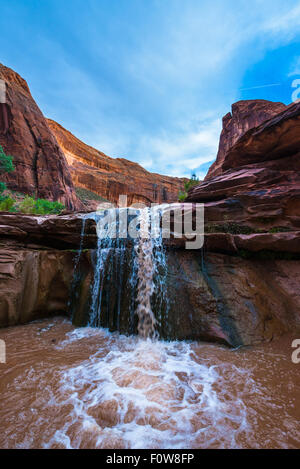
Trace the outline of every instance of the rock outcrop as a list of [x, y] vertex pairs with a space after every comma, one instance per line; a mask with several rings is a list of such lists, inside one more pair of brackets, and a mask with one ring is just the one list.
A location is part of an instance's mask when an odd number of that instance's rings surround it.
[[0, 64], [0, 79], [6, 83], [6, 92], [5, 103], [0, 103], [0, 144], [6, 153], [14, 156], [15, 171], [2, 177], [10, 189], [43, 198], [60, 201], [70, 209], [80, 209], [82, 206], [76, 195], [66, 160], [42, 113], [32, 97], [27, 84], [16, 72]]
[[87, 189], [112, 202], [117, 203], [120, 195], [128, 195], [128, 205], [139, 201], [148, 205], [152, 203], [170, 203], [178, 200], [178, 192], [183, 189], [184, 180], [176, 177], [170, 177], [148, 172], [138, 164], [122, 158], [112, 158], [97, 150], [85, 144], [60, 125], [53, 121], [48, 119], [48, 123], [60, 146], [64, 153], [69, 165], [74, 185], [81, 188]]
[[[90, 218], [84, 220], [84, 232], [82, 231], [84, 214], [80, 214], [37, 216], [1, 212], [0, 217], [0, 249], [9, 246], [18, 246], [25, 249], [39, 249], [78, 250], [79, 246], [83, 249], [97, 249], [97, 242], [96, 222]], [[253, 254], [266, 250], [274, 253], [293, 254], [300, 257], [300, 229], [292, 231], [251, 232], [247, 234], [224, 232], [213, 232], [205, 233], [204, 244], [204, 252], [211, 252], [231, 254], [238, 254], [239, 249], [244, 249]], [[183, 235], [182, 239], [176, 239], [171, 235], [171, 239], [165, 239], [164, 243], [167, 249], [185, 249], [187, 239]], [[239, 226], [228, 224], [233, 231]], [[188, 210], [184, 210], [186, 215]]]
[[227, 153], [225, 158], [220, 167], [221, 174], [217, 176], [208, 178], [202, 183], [189, 191], [187, 202], [205, 202], [205, 215], [206, 223], [210, 229], [217, 225], [219, 232], [223, 225], [223, 231], [228, 231], [232, 228], [239, 234], [247, 233], [247, 228], [249, 232], [270, 231], [298, 231], [300, 226], [300, 103], [288, 106], [284, 111], [257, 127], [251, 129], [239, 139]]
[[287, 106], [279, 102], [272, 102], [264, 100], [246, 100], [237, 102], [232, 105], [232, 111], [227, 114], [223, 117], [223, 127], [220, 138], [218, 154], [215, 162], [210, 168], [206, 177], [207, 180], [222, 173], [222, 165], [228, 152], [241, 136], [242, 136], [249, 130], [259, 125], [263, 122], [272, 117], [285, 110]]
[[[223, 342], [233, 346], [249, 345], [276, 338], [284, 333], [300, 327], [300, 296], [298, 287], [300, 280], [300, 261], [275, 260], [271, 261], [256, 261], [218, 254], [206, 254], [204, 264], [201, 254], [183, 250], [175, 252], [171, 250], [168, 254], [169, 275], [168, 285], [171, 301], [168, 313], [168, 319], [162, 330], [163, 337], [185, 340], [187, 339]], [[83, 318], [88, 316], [91, 304], [91, 288], [94, 272], [91, 257], [92, 251], [85, 251], [81, 257], [80, 278], [76, 290], [72, 288], [76, 258], [76, 253], [66, 250], [47, 250], [19, 249], [8, 247], [0, 253], [0, 327], [10, 326], [24, 323], [40, 318], [62, 314], [70, 317], [72, 311], [76, 325], [85, 325]], [[128, 303], [125, 291], [121, 298], [122, 304], [122, 312], [121, 321], [117, 325], [117, 316], [113, 311], [116, 300], [111, 296], [109, 306], [112, 310], [106, 327], [125, 333], [129, 332], [128, 327], [130, 312], [126, 307]]]

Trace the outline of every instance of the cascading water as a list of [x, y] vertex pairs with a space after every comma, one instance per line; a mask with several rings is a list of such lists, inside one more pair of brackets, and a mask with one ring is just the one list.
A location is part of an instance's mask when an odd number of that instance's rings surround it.
[[[166, 261], [166, 255], [162, 238], [162, 231], [160, 223], [162, 214], [162, 207], [157, 207], [150, 209], [143, 209], [140, 214], [141, 218], [141, 232], [135, 247], [135, 251], [137, 258], [137, 276], [138, 280], [137, 289], [137, 304], [136, 313], [138, 317], [138, 332], [141, 337], [148, 338], [146, 337], [157, 338], [159, 335], [158, 328], [161, 328], [162, 312], [167, 313], [168, 301], [166, 283], [167, 266]], [[154, 305], [152, 300], [155, 293], [156, 299], [161, 298], [160, 304], [156, 305], [157, 317], [156, 319], [153, 309]], [[155, 229], [143, 229], [143, 227], [149, 227], [151, 218], [157, 223], [154, 223]]]
[[[87, 219], [93, 219], [97, 226], [98, 241], [97, 248], [93, 253], [94, 278], [91, 287], [91, 296], [88, 319], [85, 324], [92, 327], [107, 327], [111, 330], [115, 330], [132, 333], [137, 331], [139, 335], [145, 338], [155, 338], [159, 336], [160, 329], [164, 327], [167, 331], [166, 320], [168, 313], [168, 301], [166, 283], [167, 268], [166, 255], [163, 243], [160, 223], [163, 207], [158, 206], [153, 208], [144, 208], [135, 210], [135, 215], [128, 208], [110, 209], [112, 214], [108, 216], [109, 223], [99, 226], [104, 214], [96, 212], [86, 215], [84, 219], [80, 249], [75, 262], [75, 275], [79, 265], [83, 242], [85, 224]], [[129, 222], [138, 216], [138, 224], [136, 221], [136, 233], [126, 235], [128, 227], [124, 225], [124, 216]]]
[[151, 240], [140, 239], [139, 243], [136, 249], [138, 258], [138, 276], [137, 299], [138, 305], [136, 311], [138, 318], [138, 330], [140, 336], [147, 337], [151, 337], [155, 335], [156, 320], [151, 307], [151, 297], [153, 293], [153, 276], [152, 245]]
[[[168, 253], [168, 271], [161, 229], [151, 237], [143, 227], [149, 217], [161, 216], [161, 208], [144, 210], [141, 214], [141, 224], [138, 237], [119, 238], [99, 235], [97, 250], [85, 252], [85, 230], [89, 234], [91, 217], [98, 223], [101, 214], [90, 214], [83, 218], [80, 249], [75, 258], [73, 304], [80, 301], [80, 276], [85, 273], [90, 283], [90, 303], [85, 305], [87, 313], [85, 324], [93, 327], [77, 328], [65, 318], [54, 318], [0, 331], [0, 340], [5, 339], [9, 348], [9, 363], [0, 382], [0, 391], [5, 406], [0, 406], [0, 419], [2, 426], [0, 437], [0, 448], [147, 448], [151, 449], [210, 448], [294, 448], [300, 445], [300, 431], [298, 406], [300, 382], [291, 359], [290, 338], [249, 349], [230, 350], [222, 345], [180, 341], [144, 340], [144, 338], [167, 337], [168, 317], [168, 298], [166, 285], [175, 280], [170, 266], [171, 252]], [[118, 220], [109, 224], [108, 230], [114, 231], [127, 209], [120, 209]], [[114, 331], [138, 332], [139, 336], [111, 333], [102, 326]], [[169, 316], [177, 326], [171, 306]], [[94, 273], [92, 277], [90, 265], [93, 259]]]

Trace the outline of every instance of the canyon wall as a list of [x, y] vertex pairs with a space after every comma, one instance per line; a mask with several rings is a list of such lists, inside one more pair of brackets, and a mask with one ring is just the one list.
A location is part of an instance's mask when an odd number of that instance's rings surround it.
[[76, 195], [66, 160], [42, 113], [32, 97], [26, 81], [12, 70], [0, 64], [0, 79], [6, 83], [6, 92], [5, 103], [0, 103], [0, 144], [7, 154], [11, 154], [14, 158], [15, 172], [1, 176], [9, 188], [15, 191], [33, 195], [37, 197], [61, 201], [68, 209], [75, 210], [83, 207]]
[[244, 135], [249, 130], [259, 125], [270, 118], [285, 110], [286, 106], [282, 103], [263, 100], [244, 100], [234, 103], [232, 106], [232, 111], [226, 114], [223, 118], [223, 122], [222, 131], [220, 137], [218, 153], [216, 160], [211, 166], [205, 179], [209, 179], [222, 173], [222, 165], [227, 154], [240, 137]]
[[242, 136], [227, 152], [220, 168], [221, 173], [214, 177], [209, 177], [202, 183], [190, 190], [187, 198], [187, 202], [205, 202], [205, 217], [207, 225], [228, 228], [232, 224], [239, 225], [241, 234], [251, 230], [257, 233], [261, 231], [297, 231], [300, 227], [300, 102], [289, 106], [282, 112], [258, 126], [251, 129]]
[[[61, 126], [52, 120], [46, 120], [34, 100], [25, 80], [12, 70], [0, 64], [0, 79], [5, 81], [6, 87], [5, 102], [0, 102], [0, 144], [6, 153], [14, 156], [15, 172], [1, 176], [9, 189], [42, 198], [61, 201], [69, 210], [95, 210], [102, 199], [117, 203], [120, 195], [127, 195], [129, 204], [140, 202], [148, 204], [155, 203], [172, 202], [177, 200], [179, 191], [183, 189], [184, 179], [170, 177], [148, 172], [138, 164], [122, 158], [112, 158], [82, 142]], [[77, 197], [74, 187], [85, 190]]]
[[128, 205], [137, 202], [141, 202], [148, 205], [152, 203], [170, 203], [178, 200], [178, 192], [183, 189], [184, 180], [179, 178], [166, 176], [148, 172], [138, 164], [122, 158], [111, 158], [98, 150], [85, 144], [60, 125], [48, 118], [48, 123], [67, 159], [71, 173], [73, 182], [75, 186], [91, 191], [112, 202], [117, 203], [120, 195], [128, 195]]

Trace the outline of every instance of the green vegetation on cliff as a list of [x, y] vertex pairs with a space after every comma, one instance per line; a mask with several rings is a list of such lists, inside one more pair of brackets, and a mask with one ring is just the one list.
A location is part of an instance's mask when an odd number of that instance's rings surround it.
[[0, 202], [0, 211], [13, 212], [19, 212], [27, 214], [40, 215], [53, 214], [57, 214], [61, 213], [65, 209], [64, 205], [59, 202], [55, 201], [50, 201], [46, 199], [36, 199], [28, 195], [20, 194], [15, 198], [11, 192], [6, 190], [4, 193], [7, 195], [1, 195]]
[[[0, 176], [4, 174], [5, 173], [9, 173], [13, 171], [14, 171], [13, 158], [12, 156], [8, 155], [6, 155], [1, 145], [0, 146]], [[0, 181], [0, 201], [4, 200], [2, 195], [6, 187], [5, 183]]]
[[[56, 201], [50, 201], [46, 199], [36, 199], [28, 195], [17, 193], [7, 190], [6, 184], [0, 181], [0, 211], [14, 212], [18, 212], [30, 214], [58, 214], [65, 208], [64, 205]], [[6, 155], [1, 145], [0, 148], [0, 176], [6, 173], [14, 172], [13, 157], [9, 155]]]
[[191, 179], [184, 183], [184, 191], [180, 191], [178, 195], [178, 199], [180, 202], [184, 202], [188, 194], [188, 191], [193, 187], [199, 184], [200, 183], [199, 178], [195, 175], [197, 174], [193, 174], [191, 177]]

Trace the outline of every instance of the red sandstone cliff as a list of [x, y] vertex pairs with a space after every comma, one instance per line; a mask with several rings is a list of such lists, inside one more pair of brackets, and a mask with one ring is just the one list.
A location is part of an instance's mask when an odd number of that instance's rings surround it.
[[206, 180], [218, 175], [222, 172], [221, 168], [228, 152], [238, 140], [242, 136], [249, 130], [259, 125], [270, 118], [285, 110], [287, 106], [282, 103], [263, 100], [246, 100], [237, 102], [232, 105], [232, 112], [227, 114], [223, 117], [223, 128], [221, 133], [218, 152], [216, 162], [211, 166], [207, 175]]
[[203, 182], [189, 191], [187, 202], [204, 202], [206, 222], [210, 223], [227, 224], [232, 222], [249, 226], [253, 229], [273, 230], [278, 231], [291, 230], [299, 230], [300, 226], [300, 103], [285, 106], [283, 111], [259, 125], [247, 131], [227, 152], [218, 169], [219, 174], [208, 178]]
[[117, 202], [120, 194], [128, 195], [128, 205], [137, 202], [142, 202], [147, 204], [154, 203], [173, 202], [178, 200], [178, 192], [183, 189], [183, 179], [165, 176], [149, 172], [143, 168], [138, 164], [122, 158], [112, 158], [84, 143], [60, 125], [52, 120], [48, 119], [48, 124], [56, 138], [68, 162], [74, 185], [91, 191], [112, 202]]
[[7, 184], [10, 189], [47, 199], [60, 201], [70, 209], [77, 209], [83, 206], [77, 198], [66, 160], [42, 113], [32, 97], [26, 81], [12, 70], [0, 64], [0, 79], [6, 83], [6, 103], [0, 103], [0, 144], [4, 149], [6, 153], [14, 156], [14, 163], [16, 170], [2, 178]]
[[[76, 195], [74, 186], [88, 190], [110, 201], [117, 202], [120, 194], [128, 194], [128, 203], [138, 202], [151, 203], [173, 202], [177, 200], [179, 191], [183, 188], [183, 179], [165, 176], [148, 172], [138, 164], [121, 158], [114, 159], [82, 142], [54, 121], [46, 120], [32, 97], [28, 86], [25, 80], [12, 70], [0, 64], [0, 79], [5, 81], [6, 87], [5, 102], [0, 102], [0, 142], [6, 153], [14, 155], [15, 172], [2, 177], [10, 189], [43, 198], [62, 201], [69, 209], [83, 209], [83, 205]], [[95, 200], [88, 203], [86, 209], [94, 210], [99, 202]]]

